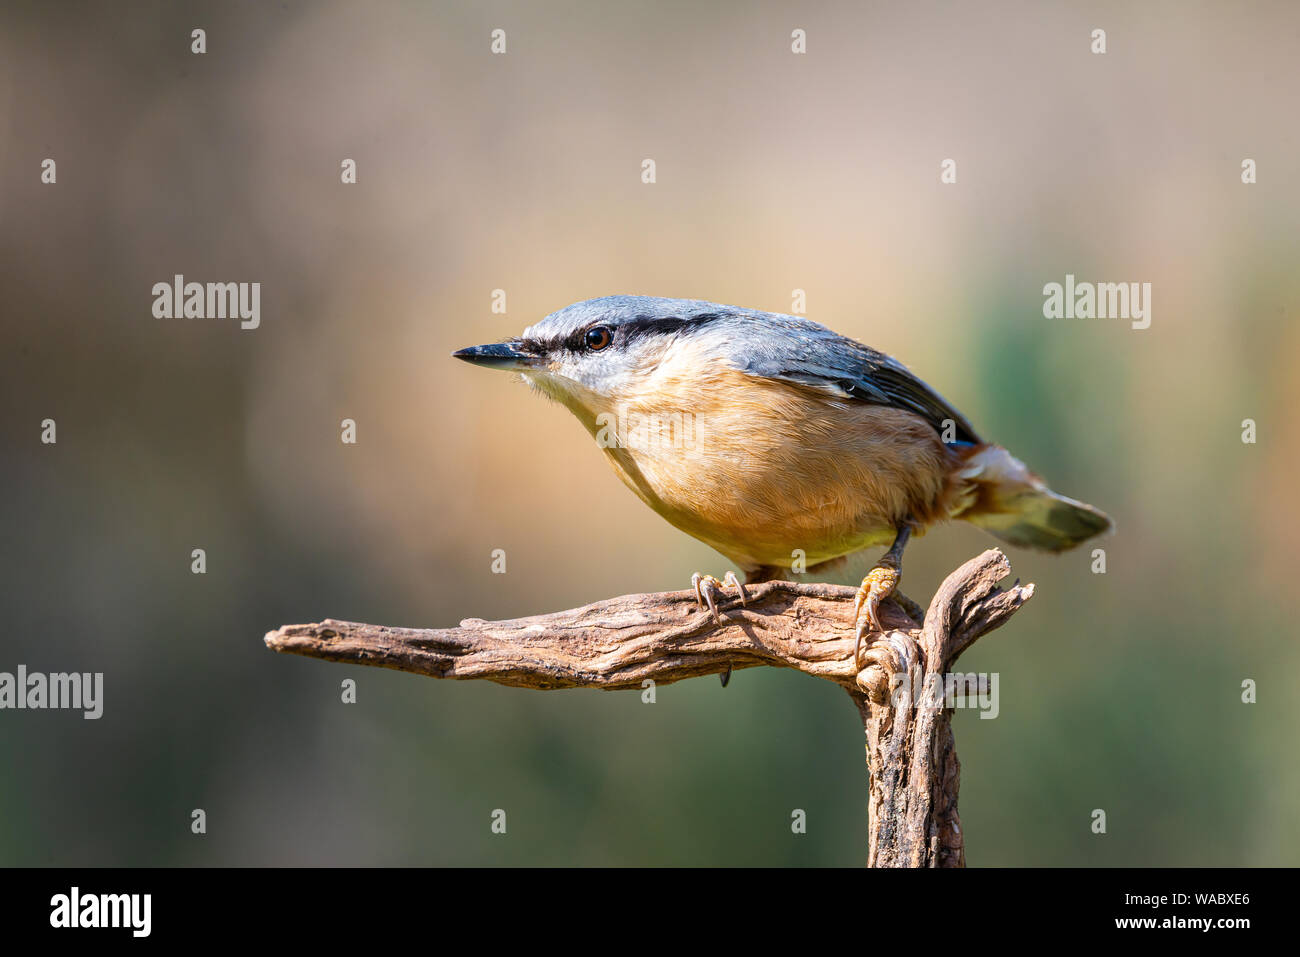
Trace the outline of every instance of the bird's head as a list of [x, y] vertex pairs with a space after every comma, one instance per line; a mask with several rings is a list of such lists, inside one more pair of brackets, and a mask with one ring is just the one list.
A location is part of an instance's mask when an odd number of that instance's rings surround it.
[[500, 343], [463, 348], [452, 355], [473, 364], [517, 372], [534, 387], [577, 411], [599, 411], [640, 390], [659, 366], [668, 350], [693, 339], [701, 340], [724, 314], [718, 311], [727, 308], [703, 301], [626, 296], [611, 296], [576, 303], [554, 312], [516, 337]]

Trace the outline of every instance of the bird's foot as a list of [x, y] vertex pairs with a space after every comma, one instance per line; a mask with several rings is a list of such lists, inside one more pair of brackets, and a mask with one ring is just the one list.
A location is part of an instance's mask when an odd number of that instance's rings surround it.
[[[735, 586], [738, 591], [742, 605], [747, 604], [748, 595], [743, 585], [739, 581], [734, 572], [729, 570], [721, 582], [715, 576], [696, 573], [692, 576], [692, 584], [700, 609], [708, 608], [712, 615], [716, 624], [722, 625], [722, 618], [717, 606], [722, 589], [730, 585]], [[720, 676], [722, 687], [726, 687], [730, 679], [732, 670], [729, 663], [727, 672]]]
[[[879, 617], [880, 604], [887, 598], [894, 597], [897, 602], [898, 596], [894, 592], [901, 579], [901, 571], [897, 563], [887, 554], [871, 570], [863, 580], [856, 596], [854, 605], [856, 626], [855, 661], [859, 658], [864, 637], [868, 632], [884, 630]], [[908, 598], [904, 600], [915, 606]], [[911, 614], [907, 606], [902, 607]]]
[[748, 596], [743, 585], [739, 581], [733, 571], [728, 571], [722, 581], [711, 575], [696, 573], [692, 576], [692, 584], [700, 609], [708, 608], [717, 624], [722, 624], [722, 618], [716, 603], [721, 596], [721, 590], [729, 585], [737, 588], [742, 605], [746, 604]]

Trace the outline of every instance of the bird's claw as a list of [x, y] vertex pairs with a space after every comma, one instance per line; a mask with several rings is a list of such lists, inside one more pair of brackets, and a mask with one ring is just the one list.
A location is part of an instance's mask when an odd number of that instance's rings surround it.
[[[718, 596], [722, 589], [729, 585], [736, 587], [742, 605], [746, 605], [748, 597], [746, 590], [733, 571], [728, 570], [721, 581], [711, 575], [696, 573], [692, 576], [692, 584], [697, 600], [698, 607], [702, 610], [707, 606], [716, 624], [722, 625], [722, 618], [717, 606]], [[727, 687], [732, 673], [732, 664], [728, 663], [727, 671], [719, 677], [723, 688]]]
[[864, 578], [856, 596], [854, 609], [855, 613], [856, 635], [854, 655], [855, 663], [859, 660], [864, 637], [871, 631], [880, 632], [884, 630], [879, 615], [879, 609], [882, 602], [892, 596], [901, 578], [901, 572], [895, 564], [882, 560]]
[[734, 572], [729, 570], [721, 581], [711, 575], [696, 573], [692, 576], [692, 584], [699, 608], [703, 610], [707, 606], [717, 624], [722, 624], [722, 619], [717, 607], [717, 598], [722, 589], [729, 585], [737, 587], [741, 604], [746, 606], [748, 596], [744, 586], [739, 581]]

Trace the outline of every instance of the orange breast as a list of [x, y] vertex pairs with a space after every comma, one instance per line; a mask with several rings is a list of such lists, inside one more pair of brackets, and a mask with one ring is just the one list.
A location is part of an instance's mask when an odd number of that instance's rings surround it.
[[705, 363], [688, 354], [667, 355], [652, 374], [641, 379], [598, 411], [608, 427], [602, 444], [620, 478], [648, 504], [678, 528], [714, 547], [744, 569], [766, 564], [789, 568], [795, 549], [802, 550], [809, 566], [891, 540], [898, 524], [911, 517], [922, 527], [945, 515], [955, 457], [926, 422], [914, 413], [839, 398], [815, 388], [753, 377], [727, 367]]

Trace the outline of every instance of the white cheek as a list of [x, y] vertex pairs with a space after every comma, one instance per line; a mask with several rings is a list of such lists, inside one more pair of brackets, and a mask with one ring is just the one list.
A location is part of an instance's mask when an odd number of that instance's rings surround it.
[[581, 357], [567, 358], [559, 363], [555, 370], [559, 375], [589, 392], [599, 395], [608, 395], [617, 390], [619, 379], [623, 372], [618, 363], [596, 358], [589, 354]]
[[554, 374], [575, 383], [586, 385], [588, 376], [582, 364], [570, 358], [565, 358], [554, 365], [553, 370]]
[[537, 390], [569, 407], [577, 414], [582, 410], [589, 410], [600, 405], [600, 392], [587, 382], [590, 378], [589, 372], [575, 362], [553, 363], [544, 371], [523, 372], [522, 378]]

